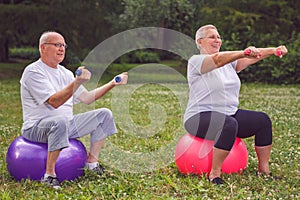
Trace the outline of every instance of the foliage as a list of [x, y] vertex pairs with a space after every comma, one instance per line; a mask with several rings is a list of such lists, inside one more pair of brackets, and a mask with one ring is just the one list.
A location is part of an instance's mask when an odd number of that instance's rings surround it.
[[300, 33], [293, 35], [289, 43], [286, 44], [289, 52], [286, 56], [281, 59], [275, 56], [272, 56], [258, 63], [257, 64], [246, 69], [240, 73], [240, 78], [245, 81], [250, 82], [263, 82], [267, 83], [286, 84], [290, 84], [294, 83], [299, 84], [300, 82], [300, 77], [297, 75], [300, 74], [299, 63], [300, 62], [298, 50], [300, 47]]
[[140, 51], [139, 51], [135, 51], [135, 53], [134, 53], [132, 62], [135, 63], [157, 63], [161, 60], [159, 60], [159, 56], [154, 52]]
[[300, 28], [295, 25], [300, 22], [296, 18], [299, 7], [290, 7], [288, 1], [281, 1], [277, 0], [273, 1], [264, 0], [258, 1], [253, 0], [243, 1], [225, 0], [227, 1], [221, 1], [213, 6], [210, 5], [204, 6], [198, 11], [200, 16], [199, 26], [211, 23], [216, 25], [224, 39], [229, 41], [233, 40], [233, 43], [227, 44], [226, 49], [243, 49], [251, 44], [259, 47], [278, 45], [278, 41], [287, 41], [292, 35], [293, 31], [298, 32]]
[[65, 37], [70, 49], [81, 59], [96, 45], [109, 35], [109, 26], [104, 19], [105, 12], [104, 8], [100, 7], [98, 1], [92, 1], [84, 4], [80, 1], [71, 1], [67, 0], [58, 2], [54, 1], [43, 1], [38, 3], [34, 1], [27, 1], [23, 4], [10, 5], [0, 4], [0, 18], [3, 19], [7, 18], [8, 20], [1, 21], [0, 32], [1, 30], [0, 45], [2, 41], [7, 40], [10, 46], [33, 46], [37, 47], [39, 38], [42, 32], [50, 30], [54, 30], [62, 33]]
[[[0, 61], [7, 61], [10, 56], [8, 52], [9, 48], [37, 47], [40, 34], [44, 31], [54, 29], [64, 35], [69, 46], [70, 53], [64, 63], [77, 63], [85, 58], [93, 48], [107, 38], [121, 31], [139, 27], [163, 27], [178, 31], [194, 38], [194, 34], [201, 24], [215, 24], [223, 38], [222, 50], [241, 50], [249, 46], [264, 47], [284, 45], [288, 47], [289, 53], [284, 59], [280, 60], [275, 57], [258, 63], [252, 67], [245, 70], [241, 75], [243, 80], [249, 82], [260, 82], [294, 84], [300, 83], [297, 75], [299, 67], [297, 52], [299, 45], [300, 19], [300, 1], [294, 0], [242, 0], [238, 1], [232, 0], [217, 0], [213, 1], [203, 0], [169, 0], [165, 1], [151, 0], [146, 1], [142, 0], [112, 0], [108, 1], [100, 0], [83, 1], [79, 0], [59, 0], [55, 1], [47, 0], [43, 1], [35, 0], [19, 0], [11, 1], [5, 0], [0, 2], [0, 18], [9, 20], [1, 20], [0, 31]], [[167, 59], [179, 59], [169, 54]], [[127, 58], [122, 57], [125, 63]]]
[[160, 60], [159, 56], [156, 52], [144, 50], [137, 50], [121, 56], [121, 57], [114, 62], [119, 63], [154, 63], [158, 63]]
[[[272, 57], [249, 68], [243, 71], [240, 75], [243, 81], [252, 82], [260, 82], [286, 84], [299, 83], [299, 78], [295, 75], [299, 68], [299, 62], [297, 62], [297, 56], [292, 53], [295, 51], [298, 41], [294, 39], [297, 32], [299, 32], [299, 27], [300, 18], [298, 14], [300, 6], [299, 2], [283, 1], [270, 1], [264, 0], [258, 2], [254, 0], [237, 2], [232, 0], [220, 1], [196, 1], [190, 0], [189, 2], [179, 1], [165, 1], [161, 2], [155, 1], [142, 1], [123, 0], [124, 11], [116, 21], [121, 30], [128, 28], [147, 26], [162, 26], [180, 31], [192, 37], [199, 26], [210, 23], [216, 25], [222, 36], [223, 40], [223, 45], [222, 50], [242, 50], [249, 46], [263, 47], [278, 46], [283, 44], [287, 46], [290, 51], [290, 54], [282, 60]], [[186, 16], [184, 18], [173, 16], [175, 12], [179, 16]]]
[[[148, 172], [133, 173], [122, 171], [102, 160], [108, 158], [108, 154], [102, 154], [100, 158], [107, 170], [106, 174], [100, 177], [89, 173], [73, 182], [64, 182], [61, 190], [56, 191], [35, 181], [28, 181], [16, 182], [7, 172], [5, 159], [7, 149], [12, 141], [19, 135], [22, 122], [22, 117], [18, 79], [1, 80], [0, 85], [0, 143], [1, 147], [0, 156], [0, 169], [1, 173], [0, 186], [0, 199], [7, 199], [279, 199], [299, 199], [299, 155], [300, 136], [299, 115], [299, 86], [287, 86], [252, 84], [244, 84], [241, 90], [240, 107], [246, 109], [252, 109], [267, 112], [273, 122], [274, 138], [271, 162], [271, 169], [274, 174], [284, 178], [278, 181], [265, 178], [258, 178], [255, 174], [257, 167], [257, 161], [253, 145], [253, 138], [245, 139], [249, 154], [249, 161], [247, 169], [241, 174], [224, 175], [227, 184], [220, 186], [215, 186], [209, 183], [206, 178], [189, 175], [185, 176], [180, 174], [174, 162], [158, 169]], [[174, 131], [181, 123], [180, 111], [178, 113], [178, 99], [174, 97], [174, 93], [160, 85], [154, 84], [142, 86], [133, 92], [129, 103], [131, 107], [130, 115], [137, 125], [145, 126], [151, 122], [150, 108], [152, 104], [160, 104], [162, 109], [158, 114], [165, 113], [168, 119], [161, 132], [147, 138], [138, 137], [137, 133], [125, 133], [119, 126], [119, 121], [116, 121], [120, 133], [108, 139], [108, 144], [115, 144], [114, 150], [121, 149], [132, 152], [154, 152], [160, 147], [165, 145], [174, 138]], [[97, 102], [96, 107], [112, 107], [110, 98], [114, 97], [110, 93]], [[123, 87], [122, 92], [128, 91], [129, 87]], [[184, 95], [186, 91], [177, 94]], [[104, 149], [112, 145], [106, 145]]]
[[214, 24], [218, 29], [223, 39], [222, 50], [242, 50], [249, 46], [264, 47], [276, 47], [280, 45], [286, 45], [290, 53], [281, 60], [273, 56], [243, 71], [240, 75], [243, 80], [249, 82], [260, 82], [285, 84], [296, 83], [300, 83], [297, 74], [299, 67], [298, 57], [294, 53], [299, 45], [299, 40], [297, 35], [300, 30], [299, 27], [300, 18], [298, 14], [300, 10], [299, 2], [283, 1], [279, 0], [269, 1], [265, 0], [259, 1], [252, 0], [242, 1], [227, 0], [225, 1], [207, 1], [193, 2], [199, 7], [197, 15], [199, 20], [196, 20], [195, 30], [200, 26], [206, 24]]
[[[21, 60], [32, 61], [37, 60], [40, 56], [39, 50], [37, 48], [29, 47], [25, 47], [21, 48], [11, 48], [9, 49], [10, 59], [15, 60]], [[65, 60], [61, 63], [66, 66], [79, 66], [81, 62], [79, 58], [71, 51], [68, 51], [65, 56]]]
[[10, 48], [9, 51], [10, 58], [17, 59], [33, 60], [39, 58], [39, 50], [37, 48], [29, 47], [25, 47], [21, 48]]
[[186, 34], [190, 33], [191, 29], [190, 22], [192, 18], [194, 10], [192, 3], [191, 5], [188, 0], [165, 0], [167, 1], [150, 0], [146, 1], [142, 0], [123, 0], [124, 8], [124, 12], [120, 14], [119, 19], [114, 26], [118, 26], [122, 30], [130, 28], [143, 27], [151, 26], [155, 27], [159, 27], [170, 28], [181, 32]]
[[279, 65], [274, 65], [275, 62], [270, 62], [263, 65], [268, 66], [271, 70], [273, 80], [269, 81], [275, 83], [300, 83], [300, 75], [299, 77], [300, 71], [299, 65], [300, 61], [299, 55], [300, 43], [300, 33], [296, 34], [295, 32], [291, 38], [290, 42], [287, 45], [289, 52], [285, 59], [284, 63], [282, 65], [278, 64]]

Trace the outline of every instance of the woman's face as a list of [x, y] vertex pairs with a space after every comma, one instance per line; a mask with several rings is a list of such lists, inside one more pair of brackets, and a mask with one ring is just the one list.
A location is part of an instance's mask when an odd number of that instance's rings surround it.
[[219, 52], [220, 48], [222, 44], [222, 40], [217, 30], [215, 29], [207, 29], [206, 32], [205, 37], [201, 38], [200, 37], [197, 41], [200, 47], [200, 52], [204, 54], [211, 54]]

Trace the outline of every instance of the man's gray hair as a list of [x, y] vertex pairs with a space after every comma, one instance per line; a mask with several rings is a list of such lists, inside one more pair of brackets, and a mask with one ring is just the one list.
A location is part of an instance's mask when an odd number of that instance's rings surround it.
[[41, 54], [41, 44], [48, 42], [48, 39], [50, 35], [54, 33], [59, 34], [58, 32], [54, 31], [47, 31], [43, 32], [39, 40], [39, 50]]

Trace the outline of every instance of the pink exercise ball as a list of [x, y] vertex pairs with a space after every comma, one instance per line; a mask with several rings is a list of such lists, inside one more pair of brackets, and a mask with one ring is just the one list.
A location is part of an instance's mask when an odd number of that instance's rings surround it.
[[[27, 140], [21, 136], [19, 136], [11, 143], [8, 149], [6, 157], [7, 167], [8, 171], [15, 179], [19, 181], [23, 179], [37, 180], [41, 180], [45, 172], [46, 166], [46, 162], [48, 150], [48, 145], [44, 143], [31, 142]], [[82, 142], [76, 139], [69, 139], [69, 147], [65, 148], [61, 151], [55, 166], [55, 170], [58, 178], [60, 182], [67, 180], [73, 180], [84, 174], [84, 168], [87, 158], [87, 154], [86, 149]]]
[[[176, 147], [175, 154], [175, 162], [180, 172], [184, 174], [195, 174], [200, 175], [204, 173], [209, 173], [211, 169], [212, 165], [212, 161], [213, 149], [214, 141], [210, 140], [206, 140], [189, 134], [185, 134], [185, 135], [181, 137]], [[247, 148], [245, 144], [241, 139], [237, 137], [231, 150], [229, 154], [226, 158], [222, 165], [222, 172], [228, 174], [235, 173], [239, 173], [243, 171], [247, 167], [248, 161], [248, 153]]]

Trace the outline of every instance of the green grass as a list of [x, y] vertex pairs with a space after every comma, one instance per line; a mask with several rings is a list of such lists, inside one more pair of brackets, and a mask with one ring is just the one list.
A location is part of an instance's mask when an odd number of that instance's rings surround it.
[[[284, 180], [277, 181], [256, 177], [257, 161], [253, 148], [253, 138], [245, 139], [249, 154], [249, 163], [243, 174], [222, 175], [227, 184], [220, 186], [211, 185], [205, 178], [192, 175], [187, 176], [180, 174], [174, 162], [174, 151], [177, 141], [185, 132], [182, 127], [182, 116], [187, 98], [187, 86], [183, 84], [159, 84], [129, 85], [116, 88], [92, 106], [87, 108], [76, 107], [76, 111], [100, 107], [112, 108], [118, 128], [119, 133], [109, 138], [99, 159], [109, 172], [101, 177], [88, 174], [72, 182], [66, 182], [62, 184], [63, 190], [57, 191], [40, 184], [39, 182], [26, 180], [22, 182], [15, 181], [7, 171], [5, 158], [7, 150], [11, 142], [19, 135], [22, 122], [22, 114], [19, 89], [19, 78], [11, 78], [0, 80], [0, 140], [1, 152], [0, 169], [1, 173], [0, 184], [0, 199], [299, 199], [300, 171], [299, 167], [300, 149], [300, 119], [299, 115], [300, 91], [299, 85], [286, 86], [255, 84], [244, 84], [241, 89], [240, 102], [240, 108], [257, 110], [267, 112], [273, 121], [274, 139], [271, 162], [271, 169], [274, 174], [284, 177]], [[88, 147], [88, 138], [82, 138], [83, 143]]]

